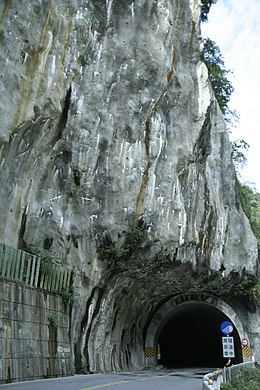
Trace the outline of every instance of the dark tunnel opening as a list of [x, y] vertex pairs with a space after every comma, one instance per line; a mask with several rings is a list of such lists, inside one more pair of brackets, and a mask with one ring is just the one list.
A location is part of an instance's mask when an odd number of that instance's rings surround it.
[[[222, 338], [226, 336], [221, 332], [221, 326], [222, 322], [230, 320], [224, 313], [214, 307], [207, 304], [199, 303], [184, 304], [182, 308], [173, 313], [171, 317], [163, 327], [159, 334], [157, 342], [159, 346], [158, 357], [158, 362], [168, 368], [179, 367], [208, 367], [219, 368], [227, 365], [228, 359], [223, 357]], [[241, 342], [235, 326], [231, 335], [234, 339], [235, 357], [231, 359], [231, 364], [236, 364], [242, 362]]]

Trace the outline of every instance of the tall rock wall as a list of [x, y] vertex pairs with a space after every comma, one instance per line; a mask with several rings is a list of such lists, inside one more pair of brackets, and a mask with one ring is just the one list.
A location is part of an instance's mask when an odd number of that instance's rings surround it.
[[[151, 316], [156, 307], [173, 295], [185, 291], [206, 289], [220, 296], [227, 293], [231, 275], [256, 274], [257, 246], [248, 221], [242, 212], [235, 186], [235, 175], [231, 157], [231, 149], [224, 121], [209, 84], [206, 66], [201, 59], [202, 41], [200, 35], [200, 0], [54, 0], [12, 1], [6, 0], [0, 3], [0, 88], [1, 92], [0, 155], [1, 202], [0, 238], [7, 244], [17, 247], [31, 245], [54, 251], [65, 263], [74, 266], [77, 297], [72, 310], [71, 339], [77, 371], [116, 370], [142, 366], [143, 338]], [[253, 331], [248, 323], [248, 332]]]

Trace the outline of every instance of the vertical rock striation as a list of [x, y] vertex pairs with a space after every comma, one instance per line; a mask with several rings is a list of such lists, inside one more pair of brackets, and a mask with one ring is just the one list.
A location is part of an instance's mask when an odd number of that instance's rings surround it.
[[183, 291], [213, 289], [209, 281], [219, 277], [223, 283], [214, 288], [214, 294], [222, 296], [221, 285], [233, 274], [256, 274], [257, 247], [248, 222], [242, 211], [235, 187], [235, 175], [231, 157], [231, 148], [222, 115], [209, 84], [206, 66], [201, 59], [200, 0], [39, 0], [14, 2], [6, 0], [0, 4], [0, 64], [1, 114], [0, 147], [1, 207], [0, 238], [7, 244], [17, 247], [32, 245], [52, 250], [75, 270], [75, 287], [79, 296], [73, 305], [71, 323], [71, 340], [75, 354], [75, 367], [78, 372], [117, 370], [143, 366], [143, 338], [152, 314], [159, 304], [175, 294]]

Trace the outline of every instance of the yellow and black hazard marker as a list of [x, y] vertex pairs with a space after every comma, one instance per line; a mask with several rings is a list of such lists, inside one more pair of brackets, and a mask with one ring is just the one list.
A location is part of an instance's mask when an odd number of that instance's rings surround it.
[[252, 356], [250, 346], [248, 345], [246, 346], [242, 345], [242, 353], [244, 357], [250, 358]]
[[149, 358], [153, 358], [154, 356], [154, 348], [149, 346], [147, 347], [145, 347], [145, 357]]

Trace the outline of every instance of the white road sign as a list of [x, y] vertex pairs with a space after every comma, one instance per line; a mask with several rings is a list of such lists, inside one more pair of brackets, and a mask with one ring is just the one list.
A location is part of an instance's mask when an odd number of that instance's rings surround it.
[[223, 353], [223, 357], [228, 358], [230, 358], [235, 357], [234, 342], [233, 337], [222, 337]]

